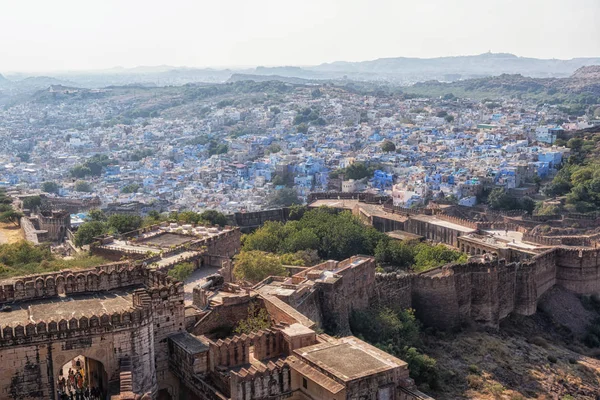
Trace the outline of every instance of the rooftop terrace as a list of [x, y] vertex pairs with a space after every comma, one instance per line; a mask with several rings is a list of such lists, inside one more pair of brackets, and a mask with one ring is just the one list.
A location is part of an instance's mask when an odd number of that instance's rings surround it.
[[298, 356], [304, 359], [326, 371], [340, 380], [346, 382], [397, 368], [401, 368], [407, 370], [407, 363], [380, 350], [354, 337], [350, 336], [330, 342], [322, 343], [296, 350]]
[[137, 286], [128, 288], [94, 293], [76, 294], [64, 297], [59, 297], [29, 301], [18, 302], [10, 304], [12, 311], [6, 312], [0, 312], [0, 326], [34, 323], [53, 320], [58, 321], [62, 319], [68, 320], [85, 316], [109, 314], [133, 309], [133, 293]]

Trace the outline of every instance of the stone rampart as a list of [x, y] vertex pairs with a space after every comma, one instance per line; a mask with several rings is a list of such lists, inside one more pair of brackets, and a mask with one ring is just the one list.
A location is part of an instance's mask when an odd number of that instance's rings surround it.
[[125, 263], [115, 263], [84, 270], [66, 270], [50, 273], [20, 277], [10, 281], [0, 281], [0, 304], [8, 302], [32, 300], [53, 297], [63, 294], [68, 295], [79, 293], [99, 292], [137, 285], [144, 285], [149, 288], [166, 287], [173, 289], [183, 284], [176, 284], [175, 280], [160, 272], [149, 270], [140, 265]]
[[37, 244], [40, 242], [38, 236], [37, 229], [32, 222], [29, 217], [25, 216], [20, 218], [20, 226], [23, 231], [26, 240], [32, 243]]
[[390, 196], [382, 196], [375, 194], [371, 193], [359, 192], [314, 192], [309, 194], [307, 201], [309, 204], [317, 200], [327, 200], [331, 199], [350, 200], [356, 200], [367, 203], [380, 204], [384, 203], [390, 200]]
[[80, 337], [88, 337], [95, 334], [102, 334], [110, 331], [126, 329], [133, 329], [138, 328], [152, 321], [152, 312], [148, 307], [144, 307], [140, 305], [127, 311], [117, 312], [110, 314], [83, 316], [79, 318], [63, 319], [56, 321], [52, 320], [49, 322], [41, 321], [36, 324], [30, 323], [23, 326], [20, 322], [14, 326], [3, 326], [0, 330], [0, 348], [3, 347], [28, 344], [67, 339], [74, 339]]
[[375, 275], [375, 284], [374, 289], [371, 293], [370, 304], [375, 305], [395, 308], [395, 307], [404, 309], [412, 307], [412, 283], [413, 275], [400, 275], [393, 273], [379, 273]]
[[529, 234], [524, 232], [522, 239], [523, 241], [540, 244], [546, 246], [559, 246], [563, 244], [560, 238]]
[[20, 277], [10, 281], [0, 281], [0, 303], [28, 300], [58, 296], [60, 294], [68, 294], [103, 291], [145, 283], [144, 277], [151, 273], [142, 267], [128, 263], [116, 263], [85, 270], [66, 270], [50, 273]]
[[243, 368], [236, 372], [231, 371], [231, 391], [230, 398], [237, 400], [266, 399], [276, 399], [290, 392], [291, 373], [289, 366], [284, 362], [280, 360], [275, 362], [270, 361], [265, 364], [263, 368], [252, 366], [248, 368]]
[[383, 205], [383, 209], [387, 212], [398, 214], [411, 215], [431, 215], [435, 212], [433, 209], [425, 208], [408, 208], [404, 207], [396, 206], [388, 202]]
[[561, 248], [556, 253], [557, 258], [556, 261], [557, 268], [556, 283], [564, 287], [577, 293], [595, 293], [600, 291], [600, 250]]
[[578, 293], [595, 293], [600, 291], [600, 250], [557, 247], [539, 254], [528, 260], [517, 263], [508, 263], [503, 260], [481, 263], [473, 262], [462, 264], [451, 264], [419, 274], [400, 277], [394, 274], [377, 274], [370, 301], [371, 305], [399, 305], [404, 308], [410, 306], [415, 309], [418, 316], [425, 324], [444, 329], [456, 327], [467, 321], [473, 321], [494, 327], [498, 326], [500, 320], [512, 313], [530, 315], [535, 313], [538, 299], [547, 291], [557, 284]]
[[463, 218], [451, 216], [446, 214], [439, 214], [438, 213], [437, 218], [450, 222], [463, 226], [473, 229], [478, 229], [479, 227], [477, 222]]

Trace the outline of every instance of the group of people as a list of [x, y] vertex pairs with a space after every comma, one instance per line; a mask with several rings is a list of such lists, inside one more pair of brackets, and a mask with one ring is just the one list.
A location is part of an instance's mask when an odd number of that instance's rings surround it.
[[58, 381], [58, 400], [102, 400], [102, 392], [100, 388], [88, 386], [84, 379], [84, 372], [82, 368], [74, 370], [69, 368], [66, 378], [61, 372], [61, 376]]

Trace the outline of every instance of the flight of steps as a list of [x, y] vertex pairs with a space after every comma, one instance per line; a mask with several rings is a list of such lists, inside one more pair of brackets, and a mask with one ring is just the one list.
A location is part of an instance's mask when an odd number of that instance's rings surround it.
[[130, 357], [120, 358], [120, 380], [119, 382], [120, 386], [118, 395], [117, 393], [111, 394], [110, 399], [113, 400], [135, 400], [135, 395], [133, 392], [132, 378], [131, 365], [131, 361]]

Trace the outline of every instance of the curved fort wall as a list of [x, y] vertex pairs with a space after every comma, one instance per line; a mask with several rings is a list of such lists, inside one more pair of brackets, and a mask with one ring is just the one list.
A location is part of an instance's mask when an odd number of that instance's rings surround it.
[[425, 324], [443, 329], [450, 329], [468, 321], [474, 321], [497, 328], [500, 320], [512, 313], [531, 315], [536, 312], [537, 302], [544, 293], [555, 285], [561, 285], [567, 289], [582, 294], [600, 292], [600, 250], [564, 248], [560, 247], [541, 253], [529, 260], [517, 263], [508, 263], [504, 260], [482, 263], [451, 264], [416, 275], [377, 274], [371, 296], [371, 304], [414, 308], [418, 316]]

